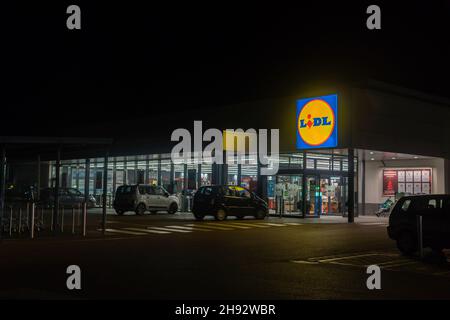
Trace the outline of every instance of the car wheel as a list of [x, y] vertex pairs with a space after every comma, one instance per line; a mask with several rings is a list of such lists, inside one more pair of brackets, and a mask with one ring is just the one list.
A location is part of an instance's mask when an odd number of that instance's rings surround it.
[[172, 203], [169, 207], [168, 213], [171, 214], [175, 214], [178, 210], [178, 205], [176, 203]]
[[265, 218], [266, 216], [266, 212], [264, 210], [260, 209], [258, 209], [255, 215], [255, 218], [261, 220]]
[[135, 211], [136, 215], [139, 215], [140, 216], [144, 214], [146, 210], [145, 204], [142, 203], [138, 205]]
[[412, 255], [417, 249], [417, 243], [415, 238], [411, 232], [402, 232], [399, 236], [396, 241], [397, 243], [397, 248], [405, 255]]
[[221, 208], [217, 210], [215, 214], [215, 218], [216, 220], [221, 221], [225, 220], [227, 218], [227, 214], [225, 210], [226, 209]]
[[204, 219], [204, 215], [196, 213], [193, 214], [196, 220], [203, 220]]
[[115, 211], [117, 215], [122, 216], [124, 213], [124, 211], [122, 210], [116, 209]]

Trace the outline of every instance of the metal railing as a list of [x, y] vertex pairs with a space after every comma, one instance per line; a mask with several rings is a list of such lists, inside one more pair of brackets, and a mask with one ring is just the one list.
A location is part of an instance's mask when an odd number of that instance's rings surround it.
[[59, 233], [69, 233], [73, 235], [86, 235], [87, 217], [87, 207], [85, 202], [72, 205], [59, 205], [58, 216], [55, 215], [54, 206], [47, 205], [31, 202], [18, 202], [16, 203], [6, 203], [3, 211], [2, 226], [0, 226], [0, 231], [3, 237], [16, 238], [29, 238], [33, 239], [37, 236], [52, 235]]

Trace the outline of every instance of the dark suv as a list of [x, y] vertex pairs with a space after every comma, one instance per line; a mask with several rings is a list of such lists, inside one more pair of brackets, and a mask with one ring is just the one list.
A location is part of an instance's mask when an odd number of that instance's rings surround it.
[[199, 220], [203, 219], [207, 215], [213, 215], [218, 220], [224, 220], [228, 216], [235, 216], [238, 218], [242, 218], [245, 216], [253, 216], [259, 219], [264, 219], [268, 213], [268, 207], [266, 202], [253, 193], [243, 187], [235, 186], [203, 186], [195, 193], [192, 211], [196, 219]]
[[422, 216], [423, 247], [430, 247], [435, 251], [440, 252], [445, 248], [450, 248], [450, 195], [417, 195], [415, 196], [409, 196], [400, 198], [394, 206], [389, 217], [389, 225], [387, 228], [388, 234], [391, 239], [396, 240], [398, 249], [403, 253], [409, 255], [415, 252], [418, 248], [418, 217]]

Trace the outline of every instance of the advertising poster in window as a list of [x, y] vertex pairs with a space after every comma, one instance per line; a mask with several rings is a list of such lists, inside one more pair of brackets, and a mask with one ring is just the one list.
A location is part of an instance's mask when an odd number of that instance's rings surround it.
[[430, 170], [422, 170], [422, 182], [430, 182]]
[[414, 171], [414, 182], [421, 182], [422, 171], [421, 173], [421, 171]]
[[397, 171], [398, 179], [399, 184], [401, 182], [405, 182], [405, 171], [398, 170], [400, 171]]
[[393, 170], [384, 170], [383, 173], [383, 195], [386, 196], [391, 196], [395, 195], [398, 189], [397, 171]]
[[406, 171], [405, 176], [405, 181], [408, 182], [413, 182], [413, 171]]
[[422, 193], [425, 194], [430, 194], [430, 184], [428, 183], [422, 183]]
[[405, 183], [398, 183], [398, 193], [403, 193], [407, 192], [405, 190]]
[[413, 194], [413, 183], [406, 183], [405, 186], [405, 192], [409, 194]]
[[418, 183], [414, 183], [414, 194], [421, 194], [422, 192], [421, 184], [420, 182]]

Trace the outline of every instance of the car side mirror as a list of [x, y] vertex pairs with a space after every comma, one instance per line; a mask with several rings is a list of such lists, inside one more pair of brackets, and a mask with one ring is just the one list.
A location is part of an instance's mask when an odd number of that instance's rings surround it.
[[170, 193], [169, 195], [169, 192], [166, 191], [164, 194], [165, 197], [169, 197]]

